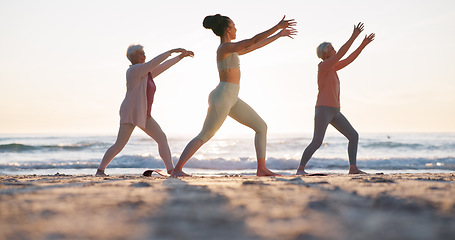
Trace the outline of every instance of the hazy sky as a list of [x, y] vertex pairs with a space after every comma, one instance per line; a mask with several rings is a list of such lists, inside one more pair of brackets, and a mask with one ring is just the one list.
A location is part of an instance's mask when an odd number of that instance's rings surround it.
[[[319, 61], [314, 50], [320, 42], [331, 41], [337, 50], [349, 37], [355, 24], [361, 21], [365, 23], [365, 31], [353, 45], [349, 53], [357, 47], [365, 34], [376, 33], [376, 38], [350, 66], [338, 72], [341, 82], [341, 110], [359, 132], [455, 131], [455, 32], [455, 0], [404, 1], [390, 0], [366, 1], [239, 0], [227, 1], [199, 0], [183, 1], [80, 1], [10, 1], [0, 0], [0, 133], [78, 133], [95, 134], [100, 133], [117, 134], [119, 120], [118, 110], [125, 95], [125, 72], [130, 64], [125, 55], [128, 45], [135, 42], [144, 45], [148, 60], [169, 49], [180, 47], [195, 51], [195, 58], [186, 58], [155, 79], [157, 89], [152, 114], [168, 135], [181, 134], [197, 135], [206, 116], [208, 94], [219, 82], [215, 58], [215, 52], [220, 40], [211, 31], [201, 27], [204, 16], [218, 13], [229, 16], [237, 24], [237, 40], [248, 38], [273, 26], [286, 14], [287, 18], [296, 18], [299, 33], [294, 39], [282, 38], [263, 48], [240, 57], [242, 75], [240, 97], [255, 109], [267, 123], [270, 133], [312, 132], [317, 88], [316, 74]], [[219, 134], [246, 133], [252, 131], [229, 119], [222, 128]]]

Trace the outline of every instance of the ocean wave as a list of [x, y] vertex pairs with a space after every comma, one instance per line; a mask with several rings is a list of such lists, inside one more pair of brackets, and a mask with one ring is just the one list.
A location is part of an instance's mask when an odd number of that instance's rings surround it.
[[36, 147], [34, 146], [27, 145], [21, 144], [14, 143], [10, 144], [6, 144], [0, 145], [0, 152], [22, 152], [36, 150]]
[[[455, 170], [455, 158], [452, 157], [448, 158], [438, 158], [434, 159], [424, 158], [401, 158], [379, 159], [359, 159], [357, 164], [361, 169], [388, 170], [421, 170], [430, 169]], [[0, 164], [0, 170], [6, 170], [10, 171], [19, 170], [46, 169], [73, 169], [96, 168], [99, 166], [100, 159], [95, 160], [79, 161], [69, 161], [31, 162], [13, 162]], [[194, 158], [189, 160], [185, 166], [187, 168], [218, 170], [233, 170], [256, 169], [257, 163], [255, 159], [242, 158], [240, 159], [225, 159], [221, 158], [209, 159], [196, 159]], [[114, 159], [109, 166], [109, 168], [164, 168], [162, 160], [150, 156], [128, 155], [124, 155]], [[349, 167], [347, 159], [336, 159], [314, 158], [308, 163], [307, 168], [338, 170], [344, 170]], [[268, 168], [278, 170], [292, 170], [298, 167], [300, 159], [288, 159], [270, 158], [266, 161]], [[174, 164], [179, 159], [173, 158]]]
[[81, 151], [86, 150], [90, 148], [97, 147], [95, 148], [101, 147], [105, 147], [106, 144], [99, 142], [80, 142], [82, 143], [68, 144], [46, 145], [30, 145], [15, 143], [8, 144], [4, 144], [0, 145], [0, 153], [20, 153], [34, 151]]
[[367, 144], [363, 144], [362, 146], [366, 148], [386, 148], [390, 149], [390, 148], [394, 149], [395, 148], [408, 148], [413, 149], [429, 147], [422, 144], [410, 143], [405, 143], [386, 141], [388, 142], [375, 142]]
[[398, 151], [402, 149], [404, 150], [433, 151], [453, 151], [455, 148], [455, 144], [446, 142], [433, 144], [431, 143], [408, 143], [388, 141], [379, 141], [375, 142], [369, 142], [371, 143], [360, 142], [359, 145], [360, 147], [371, 150], [383, 150]]

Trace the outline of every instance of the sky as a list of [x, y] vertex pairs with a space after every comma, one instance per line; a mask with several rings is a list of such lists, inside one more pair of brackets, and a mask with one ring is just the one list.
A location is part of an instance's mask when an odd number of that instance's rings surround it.
[[[336, 50], [348, 40], [356, 23], [364, 22], [365, 30], [354, 43], [348, 54], [358, 47], [365, 34], [376, 33], [376, 38], [351, 65], [338, 72], [341, 83], [341, 110], [358, 132], [455, 132], [455, 31], [455, 1], [449, 0], [384, 0], [362, 1], [243, 0], [221, 1], [205, 0], [127, 1], [97, 0], [61, 1], [10, 1], [0, 0], [0, 134], [116, 134], [119, 126], [118, 112], [126, 91], [125, 72], [130, 64], [126, 57], [126, 48], [133, 43], [143, 44], [148, 60], [170, 49], [181, 47], [195, 52], [194, 58], [185, 58], [155, 79], [157, 86], [152, 115], [168, 136], [181, 135], [196, 135], [200, 130], [206, 115], [208, 94], [219, 82], [216, 66], [216, 50], [220, 40], [211, 31], [202, 27], [203, 17], [218, 13], [228, 16], [234, 21], [238, 30], [237, 41], [249, 38], [274, 26], [284, 15], [297, 21], [298, 35], [293, 38], [281, 38], [267, 46], [240, 57], [242, 77], [239, 97], [255, 109], [268, 124], [269, 133], [311, 133], [313, 129], [314, 109], [317, 93], [317, 65], [320, 61], [316, 55], [316, 46], [325, 41], [331, 41]], [[229, 118], [220, 130], [218, 135], [252, 133], [249, 129]]]

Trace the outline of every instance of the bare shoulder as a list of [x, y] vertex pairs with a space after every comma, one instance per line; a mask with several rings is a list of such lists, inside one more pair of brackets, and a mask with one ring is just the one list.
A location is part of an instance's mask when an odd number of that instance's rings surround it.
[[231, 52], [232, 51], [228, 51], [231, 49], [232, 44], [230, 41], [229, 43], [225, 43], [221, 44], [220, 45], [217, 50], [217, 60], [221, 60], [226, 58]]

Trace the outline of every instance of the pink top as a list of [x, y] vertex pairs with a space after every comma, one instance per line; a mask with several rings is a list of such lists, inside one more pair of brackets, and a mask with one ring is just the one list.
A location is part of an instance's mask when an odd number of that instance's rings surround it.
[[318, 68], [318, 88], [319, 92], [316, 104], [316, 107], [322, 106], [326, 106], [331, 107], [340, 108], [340, 82], [338, 76], [336, 72], [336, 64], [331, 66], [330, 66], [324, 62], [319, 63]]
[[[127, 90], [125, 98], [122, 103], [120, 109], [120, 124], [127, 123], [143, 128], [145, 128], [148, 109], [147, 96], [148, 75], [152, 70], [149, 62], [132, 65], [126, 72], [126, 84]], [[153, 103], [153, 95], [151, 98]]]
[[152, 75], [149, 71], [148, 75], [147, 84], [147, 117], [150, 116], [151, 116], [151, 107], [153, 103], [156, 90], [156, 86], [153, 80]]

